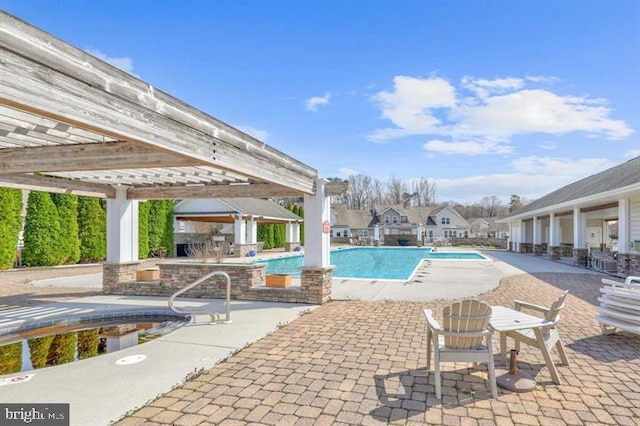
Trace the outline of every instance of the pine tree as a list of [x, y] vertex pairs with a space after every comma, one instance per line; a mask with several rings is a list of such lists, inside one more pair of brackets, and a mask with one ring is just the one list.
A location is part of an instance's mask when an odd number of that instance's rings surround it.
[[22, 191], [18, 189], [10, 189], [0, 188], [0, 269], [7, 269], [12, 268], [16, 259], [16, 249], [19, 233], [22, 227]]
[[60, 248], [60, 255], [61, 263], [70, 264], [77, 264], [80, 258], [80, 246], [78, 222], [77, 201], [77, 196], [64, 194], [51, 194], [52, 199], [57, 208], [60, 225], [60, 233], [58, 236], [58, 244]]
[[138, 237], [139, 253], [139, 259], [144, 259], [148, 258], [149, 254], [149, 224], [150, 202], [139, 202], [139, 233]]
[[33, 191], [29, 195], [25, 222], [24, 237], [23, 262], [28, 266], [51, 266], [60, 265], [62, 258], [60, 244], [60, 226], [57, 208], [53, 202], [49, 193]]
[[78, 197], [78, 218], [80, 245], [80, 260], [87, 263], [101, 261], [106, 258], [106, 213], [99, 199], [92, 197]]

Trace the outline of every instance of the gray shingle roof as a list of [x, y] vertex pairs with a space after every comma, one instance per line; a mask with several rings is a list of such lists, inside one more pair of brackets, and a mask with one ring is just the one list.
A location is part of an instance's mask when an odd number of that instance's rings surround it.
[[536, 210], [574, 200], [595, 195], [631, 185], [640, 183], [640, 156], [596, 174], [595, 174], [561, 188], [542, 197], [532, 202], [513, 212], [508, 217], [519, 215], [527, 212]]

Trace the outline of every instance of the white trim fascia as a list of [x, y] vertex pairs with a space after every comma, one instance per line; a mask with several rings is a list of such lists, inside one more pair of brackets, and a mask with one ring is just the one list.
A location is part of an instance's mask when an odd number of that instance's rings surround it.
[[518, 215], [510, 216], [506, 218], [496, 220], [497, 223], [508, 223], [514, 220], [521, 220], [542, 214], [547, 214], [552, 211], [555, 212], [559, 212], [578, 207], [582, 207], [588, 204], [592, 204], [597, 201], [605, 198], [610, 199], [619, 194], [621, 196], [616, 199], [622, 198], [625, 194], [630, 195], [636, 190], [640, 196], [640, 183], [636, 183], [628, 186], [605, 192], [577, 199], [572, 200], [557, 204], [526, 212]]

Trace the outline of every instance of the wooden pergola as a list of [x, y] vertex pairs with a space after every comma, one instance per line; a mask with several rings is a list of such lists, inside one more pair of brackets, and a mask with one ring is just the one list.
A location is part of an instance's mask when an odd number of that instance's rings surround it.
[[202, 112], [134, 77], [4, 12], [0, 12], [0, 186], [114, 198], [118, 187], [126, 187], [126, 199], [295, 196], [315, 194], [317, 170]]
[[104, 265], [103, 287], [128, 279], [138, 264], [138, 200], [164, 199], [304, 196], [307, 215], [305, 266], [309, 268], [307, 281], [319, 286], [318, 297], [324, 300], [330, 286], [329, 237], [326, 231], [329, 215], [329, 197], [346, 191], [346, 183], [319, 179], [315, 169], [57, 38], [0, 10], [0, 187], [15, 188], [107, 198], [107, 261]]

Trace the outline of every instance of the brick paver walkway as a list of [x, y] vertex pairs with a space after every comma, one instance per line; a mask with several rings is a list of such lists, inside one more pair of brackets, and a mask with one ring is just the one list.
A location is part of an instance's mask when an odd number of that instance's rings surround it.
[[583, 274], [540, 274], [510, 277], [495, 291], [480, 298], [491, 304], [511, 306], [514, 298], [549, 305], [563, 288], [571, 291], [559, 326], [571, 365], [557, 368], [565, 381], [563, 385], [553, 384], [539, 351], [523, 346], [518, 367], [536, 376], [539, 384], [534, 391], [520, 394], [499, 389], [499, 399], [491, 399], [484, 365], [477, 371], [467, 364], [444, 364], [443, 401], [435, 400], [433, 374], [425, 369], [426, 334], [422, 308], [429, 307], [440, 313], [445, 303], [358, 302], [331, 302], [281, 328], [209, 370], [153, 401], [119, 422], [118, 426], [167, 424], [182, 425], [370, 425], [375, 424], [516, 425], [597, 425], [608, 424], [635, 425], [640, 417], [640, 337], [627, 334], [601, 336], [595, 316], [600, 276]]

